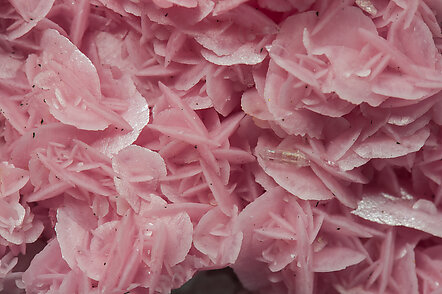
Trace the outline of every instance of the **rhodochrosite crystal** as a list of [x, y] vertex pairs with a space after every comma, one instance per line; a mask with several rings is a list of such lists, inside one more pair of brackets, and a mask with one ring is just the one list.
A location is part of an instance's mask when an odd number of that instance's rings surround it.
[[169, 293], [203, 271], [231, 267], [247, 292], [267, 294], [376, 294], [441, 294], [442, 283], [442, 2], [438, 0], [0, 0], [0, 293], [140, 293]]

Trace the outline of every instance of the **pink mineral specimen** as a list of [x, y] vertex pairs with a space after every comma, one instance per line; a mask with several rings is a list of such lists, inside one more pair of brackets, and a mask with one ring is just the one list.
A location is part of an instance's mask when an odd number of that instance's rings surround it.
[[169, 293], [191, 279], [198, 272], [231, 266], [245, 290], [255, 293], [290, 294], [433, 294], [442, 293], [442, 2], [438, 0], [38, 0], [6, 0], [0, 2], [0, 293], [119, 293]]

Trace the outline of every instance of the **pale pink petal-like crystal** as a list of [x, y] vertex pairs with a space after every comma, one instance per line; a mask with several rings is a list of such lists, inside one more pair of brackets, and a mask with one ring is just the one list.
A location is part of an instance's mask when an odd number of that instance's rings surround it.
[[0, 293], [64, 293], [121, 294], [168, 293], [180, 287], [197, 272], [231, 266], [245, 289], [254, 293], [339, 294], [439, 294], [442, 283], [441, 211], [442, 207], [442, 40], [441, 36], [442, 8], [441, 0], [71, 0], [9, 0], [0, 4]]

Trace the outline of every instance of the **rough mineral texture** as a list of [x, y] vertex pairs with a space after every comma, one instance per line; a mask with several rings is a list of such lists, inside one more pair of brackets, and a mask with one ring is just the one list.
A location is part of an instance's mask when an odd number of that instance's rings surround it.
[[9, 293], [153, 294], [170, 292], [192, 278], [197, 272], [231, 267], [247, 292], [267, 294], [442, 294], [442, 0], [17, 0], [0, 0], [0, 292]]

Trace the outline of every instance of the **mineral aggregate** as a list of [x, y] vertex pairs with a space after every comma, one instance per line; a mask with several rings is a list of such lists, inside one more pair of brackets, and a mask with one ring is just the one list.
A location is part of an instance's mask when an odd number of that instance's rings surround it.
[[442, 294], [442, 2], [438, 0], [36, 0], [0, 0], [0, 292], [15, 293], [156, 294], [177, 289], [201, 271], [231, 267], [245, 289], [252, 293], [273, 294]]

